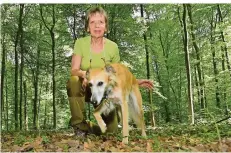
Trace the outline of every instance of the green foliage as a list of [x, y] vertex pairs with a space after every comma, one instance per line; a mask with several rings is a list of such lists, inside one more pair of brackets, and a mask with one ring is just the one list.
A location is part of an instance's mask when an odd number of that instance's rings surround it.
[[20, 136], [17, 136], [14, 143], [17, 145], [23, 145], [21, 144], [25, 143], [26, 139], [26, 137], [22, 135], [18, 135]]
[[[109, 33], [106, 34], [107, 37], [118, 44], [120, 51], [121, 61], [126, 62], [130, 67], [136, 78], [147, 78], [145, 43], [143, 34], [146, 34], [147, 40], [147, 49], [149, 53], [150, 79], [154, 80], [154, 84], [155, 88], [152, 94], [154, 103], [150, 105], [148, 91], [141, 89], [147, 125], [150, 125], [150, 119], [148, 113], [154, 110], [156, 119], [157, 125], [163, 125], [169, 122], [172, 124], [187, 123], [188, 116], [187, 80], [185, 66], [185, 58], [183, 49], [181, 20], [182, 18], [182, 4], [144, 4], [144, 18], [141, 17], [140, 4], [84, 4], [54, 4], [55, 10], [55, 25], [54, 29], [55, 39], [55, 63], [56, 99], [57, 125], [57, 129], [67, 128], [70, 117], [70, 113], [67, 94], [66, 93], [66, 83], [70, 76], [71, 53], [75, 39], [88, 35], [84, 29], [84, 17], [86, 10], [95, 5], [100, 5], [108, 12], [109, 18]], [[207, 122], [211, 122], [211, 117], [204, 113], [200, 105], [198, 94], [199, 89], [195, 82], [198, 77], [196, 69], [196, 65], [200, 62], [203, 75], [206, 101], [206, 109], [212, 114], [214, 122], [226, 115], [231, 106], [229, 100], [231, 97], [231, 83], [230, 72], [227, 68], [230, 61], [223, 57], [225, 54], [224, 49], [225, 45], [230, 59], [231, 34], [230, 36], [231, 10], [230, 4], [224, 4], [220, 5], [223, 17], [223, 22], [219, 22], [215, 19], [217, 12], [217, 4], [192, 4], [193, 25], [188, 24], [189, 38], [189, 47], [192, 81], [195, 118], [198, 124], [202, 120]], [[36, 75], [38, 75], [38, 108], [39, 124], [41, 129], [52, 128], [53, 124], [52, 93], [52, 62], [51, 39], [50, 33], [42, 22], [40, 11], [39, 10], [42, 5], [44, 19], [49, 28], [52, 24], [52, 5], [48, 4], [25, 4], [25, 8], [23, 16], [23, 30], [24, 60], [23, 81], [26, 85], [26, 89], [23, 88], [23, 104], [22, 108], [23, 119], [23, 123], [25, 123], [24, 113], [27, 112], [28, 128], [32, 129], [33, 121]], [[14, 130], [14, 103], [15, 71], [14, 50], [15, 40], [18, 28], [19, 10], [19, 4], [1, 4], [1, 36], [6, 36], [1, 38], [1, 43], [5, 45], [6, 55], [6, 71], [3, 75], [5, 76], [4, 90], [3, 95], [5, 103], [4, 112], [2, 118], [2, 130], [6, 130], [8, 124], [8, 130]], [[200, 60], [197, 59], [191, 36], [190, 26], [194, 27], [195, 41], [199, 47]], [[214, 75], [212, 51], [212, 47], [214, 47], [218, 74]], [[220, 108], [216, 103], [216, 85], [220, 94]], [[211, 29], [211, 22], [215, 25], [216, 20], [216, 27], [212, 33]], [[17, 144], [23, 143], [23, 138], [17, 138]], [[225, 43], [221, 39], [221, 32], [225, 33], [224, 34]], [[21, 56], [21, 50], [19, 45], [16, 49]], [[215, 38], [214, 43], [211, 42], [211, 35]], [[222, 130], [216, 130], [218, 132], [222, 135]]]
[[47, 136], [40, 136], [42, 137], [42, 141], [45, 145], [46, 144], [50, 143], [49, 137]]

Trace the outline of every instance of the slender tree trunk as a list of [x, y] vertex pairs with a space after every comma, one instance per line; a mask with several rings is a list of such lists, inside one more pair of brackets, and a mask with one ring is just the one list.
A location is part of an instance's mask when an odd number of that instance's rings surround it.
[[205, 81], [204, 80], [205, 80], [205, 74], [203, 70], [203, 67], [202, 69], [202, 78], [203, 76], [202, 80], [203, 79], [204, 83], [203, 88], [204, 94], [205, 92], [204, 97], [205, 107], [206, 109], [208, 105], [207, 104], [206, 90], [205, 86], [206, 87]]
[[[5, 79], [6, 84], [5, 85], [5, 97], [6, 105], [5, 103], [6, 107], [6, 124], [5, 122], [6, 126], [6, 129], [8, 132], [9, 128], [9, 123], [8, 125], [9, 121], [8, 123], [9, 119], [9, 108], [8, 95], [8, 88], [7, 84], [8, 86], [7, 76]], [[6, 76], [6, 71], [5, 74]]]
[[[230, 78], [231, 80], [231, 67], [229, 61], [229, 56], [226, 43], [223, 32], [224, 31], [220, 30], [220, 34], [222, 41], [224, 44], [223, 46], [222, 44], [222, 47], [224, 51], [226, 60], [227, 68], [229, 70]], [[221, 11], [219, 3], [217, 6], [217, 10], [219, 17], [219, 21], [222, 25], [223, 23], [223, 17]]]
[[189, 111], [189, 121], [192, 123], [190, 124], [194, 124], [194, 110], [193, 105], [192, 92], [191, 75], [190, 62], [190, 58], [188, 48], [188, 34], [187, 27], [186, 14], [187, 8], [186, 4], [183, 4], [183, 24], [184, 38], [183, 36], [184, 41], [184, 45], [185, 59], [186, 71], [187, 75], [188, 87], [188, 95]]
[[220, 94], [218, 84], [218, 79], [217, 77], [218, 73], [217, 62], [216, 58], [215, 45], [215, 35], [214, 37], [215, 33], [216, 25], [217, 18], [216, 17], [214, 21], [214, 12], [212, 9], [212, 15], [210, 23], [210, 32], [211, 30], [210, 37], [211, 49], [212, 53], [213, 65], [213, 69], [215, 80], [215, 87], [216, 103], [217, 107], [219, 108], [221, 107], [220, 100]]
[[[230, 81], [231, 79], [231, 67], [229, 61], [229, 56], [227, 48], [227, 45], [225, 40], [224, 35], [222, 30], [220, 30], [220, 34], [222, 41], [225, 44], [221, 46], [222, 54], [222, 70], [225, 71], [225, 60], [226, 62], [227, 68], [229, 72], [230, 76]], [[220, 20], [218, 20], [220, 24], [223, 24], [223, 17], [221, 11], [220, 5], [218, 3], [217, 8], [217, 10], [219, 18], [218, 19]], [[223, 92], [224, 98], [224, 100], [226, 104], [226, 115], [228, 115], [228, 110], [227, 97], [226, 90], [225, 88]]]
[[22, 18], [23, 14], [24, 4], [20, 4], [19, 7], [20, 7], [19, 14], [18, 29], [16, 34], [15, 43], [14, 49], [15, 53], [15, 113], [14, 111], [15, 117], [15, 130], [18, 130], [18, 64], [19, 66], [18, 57], [18, 50], [17, 52], [18, 41], [21, 33], [22, 25]]
[[52, 72], [53, 88], [53, 128], [56, 129], [56, 100], [55, 102], [56, 91], [55, 93], [56, 87], [55, 72], [55, 35], [53, 29], [54, 31], [55, 21], [55, 9], [53, 4], [52, 9], [53, 14], [52, 20], [53, 18], [53, 23], [52, 27], [50, 31], [52, 42], [52, 65], [53, 63], [52, 68]]
[[[147, 41], [147, 37], [145, 32], [144, 31], [143, 37], [145, 45], [146, 61], [147, 77], [147, 79], [150, 79], [150, 74], [149, 59], [149, 54]], [[155, 124], [155, 118], [154, 113], [152, 110], [149, 115], [151, 120], [151, 124], [154, 128]], [[151, 107], [152, 105], [152, 91], [149, 90], [149, 101]], [[144, 15], [144, 8], [142, 4], [140, 4], [141, 12], [141, 16], [143, 19]]]
[[[20, 130], [22, 130], [23, 124], [23, 118], [22, 109], [23, 93], [23, 76], [24, 60], [24, 49], [23, 42], [24, 44], [23, 39], [23, 26], [20, 26], [20, 30], [19, 28], [21, 34], [20, 37], [20, 44], [21, 56], [20, 54], [21, 58], [20, 71], [20, 110], [19, 108], [20, 114], [19, 113], [20, 118]], [[24, 9], [24, 5], [22, 4], [21, 3], [22, 9]]]
[[27, 107], [27, 90], [26, 81], [23, 81], [23, 85], [24, 97], [24, 128], [27, 132], [28, 130], [28, 122]]
[[201, 108], [204, 109], [205, 107], [205, 93], [203, 89], [204, 85], [204, 82], [201, 70], [202, 69], [201, 67], [201, 63], [200, 50], [196, 42], [196, 37], [194, 32], [194, 28], [193, 24], [194, 25], [192, 17], [191, 4], [187, 4], [187, 7], [189, 19], [191, 25], [190, 28], [191, 26], [191, 31], [192, 41], [194, 48], [196, 52], [196, 56], [197, 62], [196, 67], [197, 65], [198, 78], [200, 90], [200, 98]]
[[[34, 128], [37, 129], [38, 129], [39, 124], [38, 121], [39, 120], [38, 115], [38, 106], [37, 108], [38, 100], [38, 96], [39, 86], [39, 82], [40, 66], [40, 45], [38, 42], [37, 49], [36, 64], [36, 71], [34, 73]], [[42, 31], [42, 26], [43, 25], [39, 24], [39, 33], [43, 32]]]
[[48, 27], [44, 19], [42, 10], [42, 6], [40, 4], [40, 12], [42, 20], [45, 26], [50, 33], [52, 44], [51, 48], [52, 50], [52, 75], [53, 89], [52, 87], [53, 95], [53, 127], [55, 130], [56, 126], [56, 103], [55, 98], [56, 94], [55, 92], [56, 88], [55, 71], [55, 38], [54, 29], [56, 20], [55, 19], [55, 7], [56, 6], [52, 5], [52, 23], [51, 28]]
[[37, 97], [38, 93], [37, 95], [38, 91], [38, 87], [35, 85], [37, 84], [36, 81], [36, 74], [34, 73], [37, 73], [33, 71], [33, 77], [34, 75], [33, 79], [34, 77], [33, 81], [34, 80], [33, 84], [34, 88], [34, 92], [33, 105], [33, 116], [34, 114], [33, 119], [33, 127], [34, 129], [38, 129], [38, 125], [37, 116], [38, 115], [37, 110]]
[[74, 42], [77, 38], [76, 31], [76, 11], [78, 10], [74, 9], [73, 16], [74, 20], [74, 24], [72, 29], [74, 37]]
[[[4, 86], [5, 82], [4, 84], [5, 72], [5, 60], [6, 54], [5, 39], [5, 34], [3, 34], [2, 37], [1, 41], [2, 49], [2, 55], [1, 70], [1, 95], [0, 93], [1, 101], [1, 119], [6, 115], [3, 115], [7, 112], [5, 112], [5, 108], [4, 97], [5, 99], [4, 92]], [[3, 127], [3, 120], [2, 120], [1, 120], [1, 124]]]
[[194, 66], [194, 72], [195, 74], [194, 75], [195, 79], [195, 83], [197, 92], [197, 100], [199, 105], [201, 105], [200, 100], [200, 89], [197, 77], [197, 68], [198, 67]]
[[[158, 63], [154, 57], [153, 59], [153, 64], [154, 70], [157, 76], [157, 80], [159, 83], [161, 87], [160, 90], [163, 95], [165, 95], [165, 91], [164, 93], [162, 82], [161, 77], [159, 73], [159, 68]], [[166, 100], [163, 100], [164, 110], [167, 112], [164, 114], [169, 114], [169, 111], [167, 106], [166, 105]], [[165, 119], [167, 123], [168, 118], [167, 120], [167, 116], [168, 117], [167, 115]]]
[[40, 104], [41, 100], [40, 98], [41, 92], [41, 87], [38, 95], [38, 113], [37, 117], [38, 123], [38, 129], [40, 129], [40, 124], [39, 120], [40, 116], [40, 110], [41, 102]]
[[178, 91], [178, 100], [179, 98], [177, 105], [177, 110], [178, 108], [177, 114], [177, 118], [178, 118], [180, 123], [182, 123], [182, 116], [181, 112], [182, 108], [181, 110], [182, 96], [182, 71], [180, 68], [179, 72], [179, 76], [180, 76], [178, 88], [179, 88]]
[[[225, 88], [223, 90], [223, 101], [225, 102], [226, 106], [225, 114], [228, 115], [229, 114], [228, 111], [227, 96], [227, 93], [225, 92], [227, 92]], [[224, 73], [225, 69], [225, 56], [223, 51], [222, 53], [222, 70]]]
[[[15, 83], [14, 81], [15, 87], [15, 94], [14, 92], [15, 96], [14, 98], [15, 100], [15, 112], [14, 110], [15, 118], [15, 130], [19, 129], [18, 128], [18, 54], [17, 49], [18, 41], [19, 33], [19, 29], [16, 35], [15, 42], [15, 48], [14, 46], [15, 54]], [[21, 18], [20, 17], [19, 19], [19, 24], [20, 26], [20, 22]], [[21, 15], [19, 16], [21, 17]]]
[[43, 128], [46, 129], [47, 127], [47, 103], [45, 103], [45, 113], [44, 117], [45, 115], [44, 119], [44, 123]]
[[[47, 108], [47, 103], [45, 103], [45, 113], [44, 117], [45, 115], [44, 120], [44, 125], [43, 126], [45, 130], [47, 127], [47, 122], [48, 124], [47, 119], [48, 119]], [[47, 81], [45, 89], [46, 88], [45, 90], [47, 94], [49, 91], [49, 84]]]
[[[169, 69], [167, 61], [168, 57], [168, 54], [163, 43], [161, 32], [159, 32], [159, 37], [163, 53], [163, 55], [165, 58], [165, 65], [167, 72], [167, 80], [163, 82], [167, 82], [166, 87], [166, 91], [167, 97], [170, 97], [170, 93], [169, 88], [171, 88], [174, 94], [175, 101], [177, 101], [176, 95], [175, 94], [175, 90], [173, 88], [169, 78]], [[169, 107], [169, 103], [167, 99], [164, 104], [166, 109], [166, 122], [170, 122], [171, 121], [171, 117], [170, 117], [171, 115]]]

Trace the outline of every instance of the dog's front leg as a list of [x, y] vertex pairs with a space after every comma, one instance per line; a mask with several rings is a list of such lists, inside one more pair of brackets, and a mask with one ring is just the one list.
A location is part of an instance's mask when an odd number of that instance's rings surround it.
[[104, 133], [105, 133], [107, 128], [105, 123], [102, 118], [100, 112], [94, 112], [94, 116], [97, 121], [98, 124], [103, 134]]
[[122, 115], [123, 130], [123, 139], [122, 143], [127, 144], [128, 144], [128, 138], [129, 134], [128, 127], [128, 104], [126, 100], [123, 100], [122, 103], [121, 107]]

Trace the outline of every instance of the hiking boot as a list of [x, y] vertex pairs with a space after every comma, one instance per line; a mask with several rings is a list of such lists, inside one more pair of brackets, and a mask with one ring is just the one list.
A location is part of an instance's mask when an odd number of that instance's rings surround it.
[[88, 132], [80, 129], [76, 126], [73, 127], [73, 128], [75, 136], [77, 136], [83, 138], [87, 136]]
[[82, 120], [82, 122], [72, 126], [74, 130], [75, 135], [80, 136], [86, 136], [90, 129], [90, 127], [88, 123], [84, 120], [83, 122]]

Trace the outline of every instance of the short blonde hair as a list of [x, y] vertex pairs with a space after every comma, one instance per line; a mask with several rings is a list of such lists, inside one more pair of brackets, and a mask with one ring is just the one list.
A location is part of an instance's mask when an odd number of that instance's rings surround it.
[[101, 7], [94, 7], [90, 8], [87, 12], [85, 23], [85, 30], [87, 31], [89, 27], [89, 20], [92, 15], [98, 13], [104, 16], [105, 17], [106, 29], [106, 33], [108, 30], [109, 25], [108, 22], [108, 16], [105, 10]]

